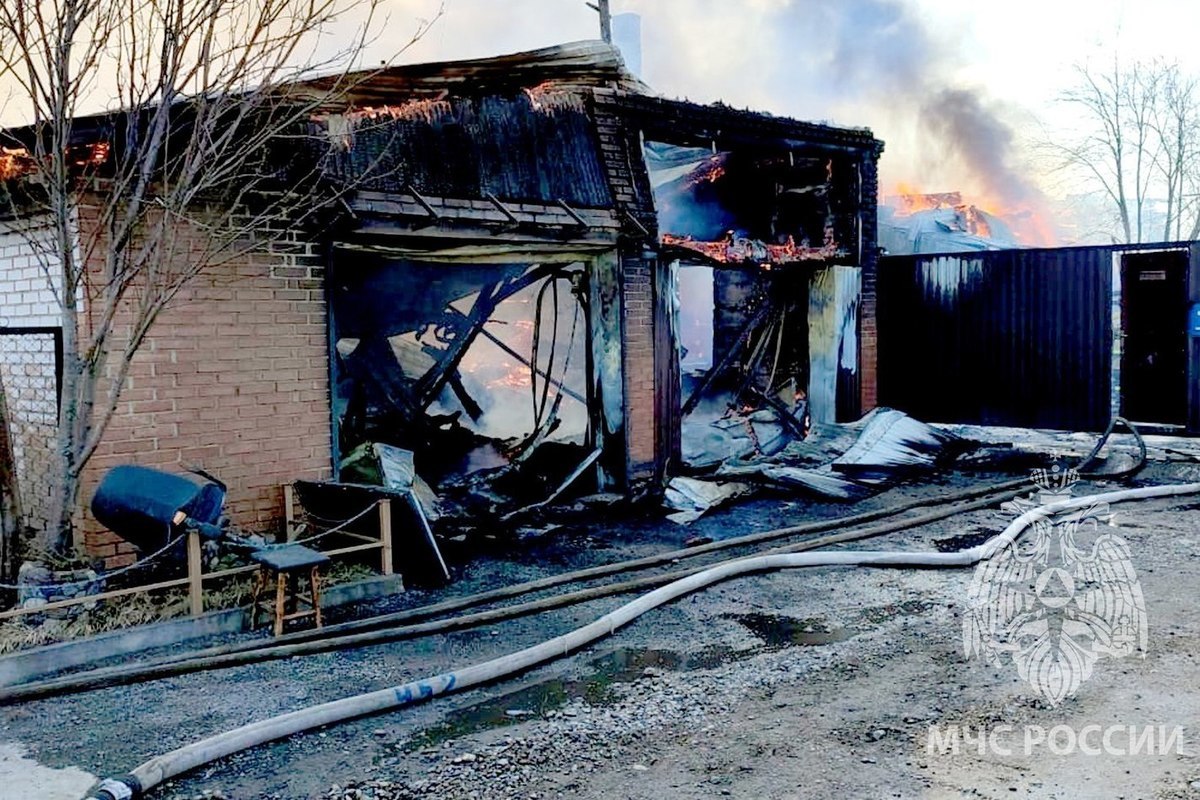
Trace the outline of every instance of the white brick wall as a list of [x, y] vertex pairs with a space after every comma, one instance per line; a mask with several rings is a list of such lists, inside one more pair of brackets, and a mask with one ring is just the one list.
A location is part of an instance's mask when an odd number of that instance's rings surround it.
[[57, 326], [61, 320], [53, 287], [58, 285], [57, 266], [51, 262], [48, 276], [37, 251], [50, 252], [52, 242], [48, 229], [21, 229], [0, 222], [0, 327], [35, 326]]
[[49, 233], [44, 229], [30, 228], [20, 229], [0, 223], [0, 384], [3, 388], [21, 502], [26, 524], [41, 528], [48, 524], [50, 494], [53, 472], [53, 449], [57, 428], [57, 368], [53, 333], [13, 333], [3, 329], [59, 326], [61, 317], [53, 286], [58, 285], [56, 268], [51, 267], [49, 276], [38, 255], [38, 249], [49, 252]]

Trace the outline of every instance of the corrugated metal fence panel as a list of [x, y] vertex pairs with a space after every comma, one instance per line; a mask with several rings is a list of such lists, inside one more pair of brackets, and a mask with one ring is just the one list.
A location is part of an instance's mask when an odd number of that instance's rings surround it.
[[896, 256], [880, 259], [878, 286], [879, 402], [928, 421], [1088, 430], [1101, 430], [1109, 419], [1112, 339], [1112, 250], [1108, 248], [1069, 248], [1050, 250], [1010, 250], [951, 255]]

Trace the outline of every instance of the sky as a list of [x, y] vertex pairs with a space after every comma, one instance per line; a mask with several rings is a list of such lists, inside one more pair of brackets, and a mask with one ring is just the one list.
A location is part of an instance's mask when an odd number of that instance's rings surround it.
[[[642, 17], [643, 78], [657, 93], [704, 102], [716, 101], [802, 119], [869, 128], [887, 144], [880, 168], [885, 192], [901, 184], [927, 191], [963, 191], [1005, 207], [1026, 206], [1073, 191], [1044, 159], [1042, 143], [1072, 121], [1072, 111], [1056, 98], [1072, 84], [1074, 64], [1157, 57], [1177, 61], [1200, 73], [1193, 33], [1200, 21], [1200, 4], [1187, 0], [1008, 0], [986, 4], [959, 0], [611, 0], [614, 13], [635, 12]], [[582, 0], [384, 0], [388, 21], [364, 58], [365, 64], [394, 59], [397, 63], [482, 57], [597, 37], [598, 17]], [[397, 57], [394, 51], [410, 37], [418, 21], [436, 18], [429, 32]], [[0, 121], [12, 122], [14, 104], [0, 110]], [[93, 103], [103, 105], [102, 80]]]
[[[937, 192], [959, 190], [1004, 208], [1031, 207], [1078, 190], [1046, 161], [1044, 143], [1076, 113], [1058, 99], [1074, 80], [1076, 63], [1109, 64], [1116, 53], [1124, 60], [1165, 57], [1200, 71], [1193, 33], [1200, 21], [1200, 5], [1182, 0], [1007, 0], [1003, 4], [932, 0], [613, 0], [614, 13], [633, 12], [642, 16], [643, 79], [661, 94], [706, 102], [717, 101], [798, 118], [872, 129], [887, 144], [880, 169], [885, 192], [899, 186]], [[429, 33], [400, 57], [400, 62], [475, 57], [526, 49], [595, 36], [597, 15], [581, 0], [445, 0], [444, 12]], [[440, 0], [392, 0], [390, 25], [403, 29], [405, 21], [434, 15]]]

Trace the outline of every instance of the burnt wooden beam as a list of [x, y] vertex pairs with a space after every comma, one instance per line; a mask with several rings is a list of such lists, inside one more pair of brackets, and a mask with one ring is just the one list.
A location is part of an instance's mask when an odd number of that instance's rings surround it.
[[557, 205], [573, 219], [577, 226], [583, 229], [587, 229], [591, 227], [565, 200], [560, 198], [556, 200]]
[[456, 371], [467, 350], [500, 301], [497, 299], [499, 282], [490, 282], [481, 288], [477, 298], [465, 320], [465, 324], [443, 358], [419, 380], [415, 394], [417, 407], [423, 412], [436, 398], [445, 384]]
[[477, 420], [481, 417], [483, 412], [481, 407], [467, 391], [462, 382], [461, 373], [456, 369], [446, 381], [468, 415], [473, 420]]
[[491, 192], [486, 192], [484, 196], [499, 212], [505, 216], [509, 224], [514, 225], [519, 224], [519, 220], [506, 205]]
[[484, 325], [500, 303], [527, 287], [561, 269], [561, 265], [540, 265], [531, 269], [527, 273], [505, 283], [491, 282], [481, 287], [478, 297], [469, 313], [465, 316], [463, 328], [442, 359], [419, 379], [414, 393], [417, 407], [423, 412], [436, 398], [449, 379], [456, 371], [469, 346], [483, 330]]
[[698, 404], [704, 392], [706, 392], [716, 378], [727, 369], [743, 350], [749, 333], [760, 324], [770, 310], [770, 303], [763, 303], [759, 308], [742, 327], [739, 332], [735, 343], [726, 353], [719, 363], [711, 368], [681, 408], [681, 417], [690, 414]]
[[441, 220], [441, 214], [410, 184], [406, 184], [405, 190], [424, 210], [432, 220], [437, 221]]
[[749, 391], [764, 402], [775, 411], [784, 427], [788, 428], [797, 439], [803, 439], [805, 435], [804, 427], [802, 422], [787, 405], [775, 397], [754, 387], [750, 387]]
[[631, 213], [627, 210], [622, 210], [621, 214], [631, 224], [647, 239], [651, 238], [649, 230]]

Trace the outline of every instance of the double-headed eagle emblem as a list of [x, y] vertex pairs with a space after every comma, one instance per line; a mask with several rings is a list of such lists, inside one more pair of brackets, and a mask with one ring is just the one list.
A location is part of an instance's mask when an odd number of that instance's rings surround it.
[[[1125, 540], [1111, 532], [1112, 518], [1105, 503], [1037, 519], [1021, 538], [1007, 543], [977, 566], [969, 591], [963, 630], [966, 657], [980, 657], [999, 667], [1008, 653], [1022, 678], [1052, 706], [1073, 695], [1090, 676], [1096, 660], [1145, 654], [1147, 635], [1144, 598]], [[1079, 479], [1075, 471], [1058, 468], [1034, 471], [1034, 479], [1040, 490], [1036, 499], [1024, 498], [1005, 503], [1004, 509], [1020, 513], [1070, 496], [1071, 486]]]

